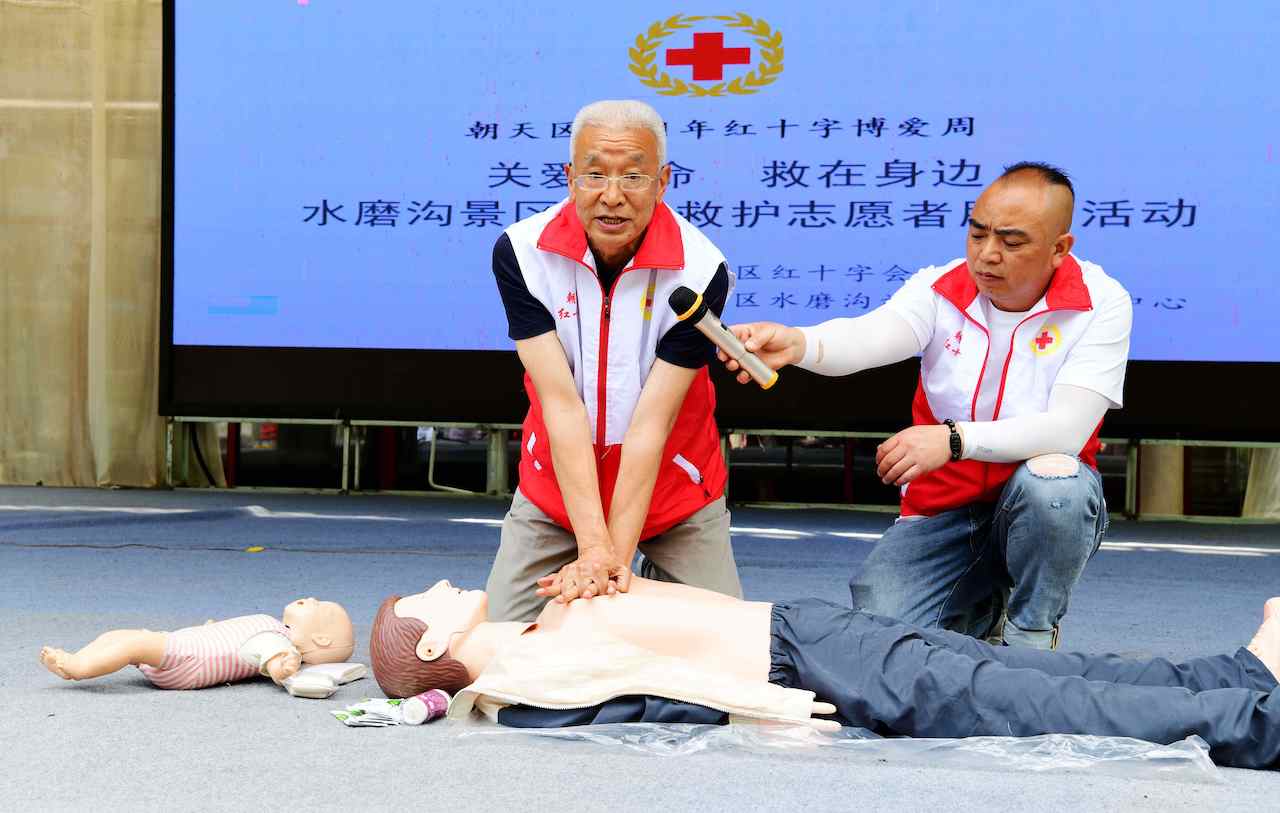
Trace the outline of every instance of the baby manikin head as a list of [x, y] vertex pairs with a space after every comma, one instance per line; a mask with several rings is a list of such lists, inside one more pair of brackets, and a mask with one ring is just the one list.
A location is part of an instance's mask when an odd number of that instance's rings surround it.
[[353, 626], [345, 609], [335, 602], [308, 597], [296, 600], [285, 607], [282, 617], [292, 643], [306, 663], [330, 663], [347, 661], [354, 651], [355, 639]]

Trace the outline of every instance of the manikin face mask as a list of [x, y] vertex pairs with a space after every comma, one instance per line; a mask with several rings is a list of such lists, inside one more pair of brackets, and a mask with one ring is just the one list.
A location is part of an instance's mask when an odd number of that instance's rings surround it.
[[394, 610], [396, 615], [402, 618], [410, 617], [418, 619], [428, 626], [417, 648], [417, 654], [424, 661], [439, 657], [448, 647], [453, 634], [469, 630], [485, 620], [487, 612], [487, 595], [482, 591], [462, 590], [453, 586], [446, 580], [441, 580], [424, 592], [402, 598], [396, 602]]

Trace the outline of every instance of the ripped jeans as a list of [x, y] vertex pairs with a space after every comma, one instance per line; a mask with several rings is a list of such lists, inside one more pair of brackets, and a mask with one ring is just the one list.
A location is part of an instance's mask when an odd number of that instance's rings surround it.
[[976, 503], [927, 518], [901, 519], [889, 528], [850, 583], [854, 607], [917, 626], [949, 629], [997, 642], [1048, 649], [1056, 648], [1058, 624], [1067, 611], [1070, 594], [1100, 543], [1109, 522], [1099, 473], [1083, 463], [1049, 474], [1036, 474], [1024, 462], [1006, 483], [996, 503]]

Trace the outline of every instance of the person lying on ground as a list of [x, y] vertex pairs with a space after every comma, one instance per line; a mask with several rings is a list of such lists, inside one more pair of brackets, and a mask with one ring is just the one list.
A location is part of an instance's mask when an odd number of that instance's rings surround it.
[[[1059, 733], [1130, 737], [1166, 744], [1197, 734], [1207, 740], [1213, 760], [1237, 767], [1275, 767], [1280, 759], [1280, 597], [1266, 601], [1263, 623], [1250, 644], [1229, 655], [1195, 658], [1179, 663], [991, 645], [958, 633], [917, 627], [814, 598], [774, 603], [739, 600], [699, 588], [634, 578], [630, 590], [585, 600], [549, 601], [535, 622], [486, 623], [486, 594], [439, 582], [421, 594], [387, 597], [377, 612], [369, 645], [375, 678], [389, 697], [408, 697], [434, 687], [456, 694], [448, 716], [461, 719], [476, 710], [505, 725], [543, 727], [602, 722], [729, 722], [734, 716], [830, 727], [856, 725], [881, 734], [921, 737], [1024, 736]], [[541, 581], [543, 595], [559, 596], [555, 576]]]

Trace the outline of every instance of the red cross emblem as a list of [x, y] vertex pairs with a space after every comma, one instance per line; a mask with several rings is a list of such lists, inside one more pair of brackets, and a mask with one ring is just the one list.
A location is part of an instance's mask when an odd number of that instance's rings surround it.
[[576, 303], [576, 294], [573, 292], [569, 292], [566, 299], [566, 304], [572, 304]]
[[750, 48], [724, 48], [724, 32], [694, 33], [694, 47], [687, 49], [667, 49], [666, 54], [666, 65], [671, 66], [693, 66], [693, 81], [720, 81], [723, 77], [724, 65], [743, 65], [750, 64]]
[[962, 340], [962, 330], [958, 330], [953, 337], [949, 337], [944, 344], [944, 348], [951, 352], [954, 355], [959, 355], [960, 351], [960, 344]]
[[1053, 324], [1046, 324], [1031, 340], [1030, 349], [1036, 356], [1046, 356], [1056, 353], [1061, 347], [1061, 332], [1058, 326]]

